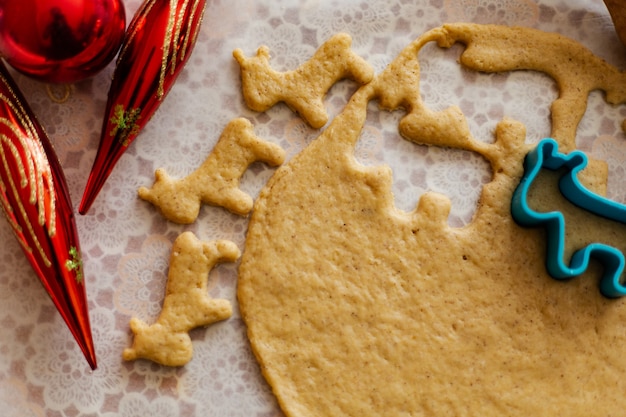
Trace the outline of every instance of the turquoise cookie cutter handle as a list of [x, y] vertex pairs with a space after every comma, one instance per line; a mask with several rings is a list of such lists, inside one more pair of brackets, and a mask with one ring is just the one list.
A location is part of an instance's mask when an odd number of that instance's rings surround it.
[[565, 219], [562, 213], [557, 211], [544, 213], [536, 212], [529, 207], [527, 199], [529, 190], [542, 168], [557, 170], [563, 168], [568, 170], [559, 180], [559, 190], [567, 200], [579, 207], [597, 215], [622, 223], [626, 223], [626, 206], [589, 191], [579, 181], [577, 177], [578, 172], [585, 168], [588, 162], [587, 156], [582, 151], [574, 151], [566, 155], [558, 151], [558, 144], [554, 139], [546, 138], [539, 142], [536, 148], [527, 154], [524, 163], [524, 174], [512, 197], [511, 212], [515, 221], [525, 227], [535, 227], [542, 226], [546, 228], [548, 241], [546, 265], [549, 274], [556, 279], [568, 279], [578, 276], [587, 270], [590, 258], [598, 259], [605, 267], [604, 273], [600, 281], [600, 291], [605, 297], [614, 298], [626, 295], [626, 287], [619, 281], [626, 263], [624, 255], [620, 250], [602, 243], [592, 243], [574, 253], [568, 266], [564, 261], [565, 233]]

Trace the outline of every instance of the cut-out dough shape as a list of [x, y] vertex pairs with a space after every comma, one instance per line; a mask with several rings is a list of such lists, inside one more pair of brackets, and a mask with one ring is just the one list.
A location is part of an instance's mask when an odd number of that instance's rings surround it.
[[241, 49], [236, 49], [232, 54], [241, 67], [242, 90], [247, 106], [256, 111], [263, 112], [280, 102], [284, 102], [314, 128], [321, 128], [329, 119], [322, 100], [330, 88], [341, 79], [349, 78], [361, 84], [366, 84], [374, 78], [373, 68], [364, 60], [351, 50], [351, 37], [343, 32], [334, 36], [324, 43], [311, 58], [293, 71], [279, 72], [272, 69], [269, 61], [270, 55], [268, 46], [260, 46], [255, 57], [247, 58]]
[[210, 298], [207, 286], [209, 273], [217, 263], [236, 261], [240, 255], [239, 249], [233, 242], [221, 240], [208, 242], [201, 241], [191, 232], [184, 232], [175, 240], [171, 252], [167, 286], [162, 310], [156, 322], [150, 326], [136, 317], [130, 320], [130, 327], [134, 335], [132, 347], [123, 350], [123, 359], [128, 361], [143, 358], [168, 366], [183, 366], [191, 360], [194, 349], [188, 332], [194, 328], [204, 326], [229, 318], [232, 314], [232, 306], [228, 300]]
[[245, 215], [252, 209], [253, 202], [252, 197], [239, 189], [240, 179], [249, 165], [256, 161], [264, 162], [272, 166], [281, 165], [285, 158], [285, 152], [280, 146], [260, 139], [254, 133], [253, 126], [246, 118], [236, 118], [227, 125], [214, 148], [202, 165], [189, 175], [182, 179], [172, 179], [162, 167], [155, 172], [155, 182], [151, 188], [140, 187], [138, 191], [139, 197], [153, 204], [170, 221], [181, 224], [190, 224], [196, 220], [202, 203], [220, 206], [236, 214]]

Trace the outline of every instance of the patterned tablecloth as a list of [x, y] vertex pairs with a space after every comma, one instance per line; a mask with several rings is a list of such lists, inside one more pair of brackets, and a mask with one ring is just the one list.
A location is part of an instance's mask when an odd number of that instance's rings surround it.
[[[198, 43], [184, 72], [155, 116], [119, 162], [89, 213], [77, 218], [84, 258], [89, 303], [99, 366], [93, 373], [24, 257], [5, 220], [0, 222], [0, 233], [5, 237], [0, 249], [0, 407], [3, 416], [161, 416], [278, 416], [282, 415], [252, 355], [238, 310], [236, 296], [237, 264], [222, 264], [210, 274], [210, 295], [232, 301], [234, 317], [204, 329], [193, 330], [194, 358], [186, 367], [173, 369], [142, 361], [123, 363], [120, 352], [132, 342], [128, 324], [131, 315], [152, 322], [160, 311], [172, 242], [182, 231], [191, 230], [203, 239], [230, 239], [243, 250], [248, 219], [215, 207], [203, 207], [197, 221], [188, 227], [166, 222], [151, 205], [137, 198], [137, 187], [152, 184], [156, 168], [163, 167], [174, 177], [183, 177], [203, 162], [229, 120], [242, 116], [250, 119], [258, 136], [282, 146], [290, 159], [320, 134], [281, 104], [262, 114], [247, 110], [241, 97], [238, 67], [231, 52], [238, 47], [251, 56], [261, 44], [269, 45], [275, 70], [291, 70], [311, 56], [318, 46], [336, 32], [345, 31], [353, 37], [353, 48], [379, 72], [414, 38], [443, 23], [457, 21], [527, 26], [560, 33], [579, 41], [618, 68], [626, 67], [626, 49], [618, 41], [602, 1], [573, 0], [547, 1], [519, 0], [213, 0], [208, 3]], [[445, 51], [431, 44], [420, 53], [423, 100], [436, 111], [455, 103], [467, 114], [473, 135], [490, 142], [496, 122], [506, 115], [526, 123], [529, 141], [536, 141], [549, 134], [549, 105], [556, 96], [555, 82], [543, 74], [524, 72], [485, 75], [466, 71], [456, 64], [461, 45]], [[487, 163], [474, 153], [419, 146], [400, 139], [396, 129], [402, 112], [384, 112], [371, 102], [368, 122], [356, 155], [363, 164], [387, 163], [393, 168], [396, 205], [411, 211], [422, 193], [430, 189], [447, 194], [452, 200], [451, 224], [460, 226], [470, 221], [480, 189], [490, 176]], [[95, 154], [113, 65], [94, 78], [69, 86], [48, 86], [17, 74], [15, 78], [55, 145], [77, 207]], [[623, 202], [625, 197], [626, 141], [619, 125], [626, 116], [626, 106], [607, 106], [601, 93], [593, 93], [578, 133], [577, 146], [594, 157], [608, 161], [610, 167], [609, 196]], [[242, 189], [255, 196], [275, 170], [257, 162], [243, 176]], [[356, 86], [347, 80], [332, 87], [325, 101], [331, 118], [339, 113]], [[128, 20], [139, 6], [139, 0], [126, 0]], [[69, 90], [68, 100], [56, 102], [53, 97], [62, 95]]]

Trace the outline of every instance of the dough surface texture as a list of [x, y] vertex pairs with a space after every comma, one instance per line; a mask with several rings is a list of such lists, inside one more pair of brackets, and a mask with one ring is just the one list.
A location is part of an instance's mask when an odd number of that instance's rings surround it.
[[[542, 230], [520, 228], [510, 216], [510, 198], [523, 172], [522, 161], [531, 147], [522, 124], [507, 118], [499, 123], [492, 143], [473, 139], [462, 112], [454, 106], [440, 112], [431, 111], [420, 101], [418, 52], [425, 43], [436, 42], [444, 48], [461, 41], [466, 47], [460, 63], [477, 71], [540, 70], [555, 78], [560, 92], [553, 108], [553, 136], [565, 150], [575, 148], [574, 136], [588, 92], [603, 88], [610, 103], [624, 103], [626, 87], [625, 76], [580, 45], [558, 35], [528, 29], [455, 23], [431, 30], [412, 42], [381, 74], [357, 90], [345, 108], [305, 150], [278, 169], [256, 200], [239, 271], [238, 296], [251, 344], [263, 372], [287, 416], [613, 416], [622, 414], [626, 403], [626, 355], [622, 354], [626, 341], [626, 306], [623, 301], [603, 298], [596, 287], [602, 270], [596, 264], [583, 276], [567, 282], [554, 281], [545, 271], [545, 236]], [[382, 108], [406, 110], [398, 128], [404, 138], [417, 143], [468, 150], [482, 155], [490, 164], [493, 179], [484, 186], [475, 216], [468, 225], [458, 228], [447, 225], [450, 199], [437, 193], [424, 194], [413, 212], [398, 210], [393, 204], [391, 168], [385, 166], [365, 167], [355, 161], [353, 151], [366, 120], [367, 105], [374, 99]], [[593, 163], [585, 183], [602, 192], [607, 174], [602, 163]], [[568, 57], [578, 61], [564, 64]]]

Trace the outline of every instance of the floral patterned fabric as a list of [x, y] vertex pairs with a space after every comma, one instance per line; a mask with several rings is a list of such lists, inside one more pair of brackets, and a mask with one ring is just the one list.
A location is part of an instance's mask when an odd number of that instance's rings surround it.
[[[293, 69], [312, 55], [319, 45], [339, 30], [353, 36], [353, 49], [380, 72], [405, 45], [426, 31], [447, 22], [462, 21], [528, 26], [560, 33], [577, 40], [618, 68], [626, 66], [626, 49], [619, 42], [601, 0], [534, 1], [530, 0], [215, 0], [208, 3], [198, 43], [185, 70], [157, 113], [116, 166], [89, 213], [77, 218], [83, 253], [90, 311], [99, 367], [92, 372], [27, 262], [5, 221], [0, 221], [0, 233], [6, 237], [0, 248], [0, 404], [3, 416], [126, 416], [281, 416], [280, 411], [251, 352], [238, 310], [236, 296], [237, 264], [220, 264], [209, 276], [210, 294], [233, 302], [233, 318], [192, 332], [194, 359], [184, 368], [165, 368], [146, 361], [122, 362], [121, 353], [132, 342], [128, 322], [132, 315], [151, 323], [160, 313], [172, 241], [187, 229], [204, 239], [229, 239], [243, 250], [248, 219], [215, 207], [203, 207], [195, 224], [184, 226], [166, 222], [151, 205], [137, 198], [137, 187], [152, 185], [156, 168], [163, 167], [175, 178], [187, 175], [203, 162], [231, 118], [249, 117], [258, 136], [282, 146], [290, 159], [319, 134], [281, 103], [263, 114], [248, 110], [242, 100], [238, 68], [231, 51], [239, 47], [250, 57], [262, 43], [270, 47], [273, 68], [282, 71]], [[479, 74], [462, 69], [457, 62], [462, 46], [444, 50], [430, 44], [421, 53], [423, 99], [436, 111], [455, 103], [468, 117], [473, 135], [490, 142], [496, 123], [505, 115], [524, 122], [528, 130], [528, 140], [535, 142], [549, 134], [549, 107], [557, 92], [553, 80], [542, 74], [522, 72], [507, 74]], [[411, 211], [424, 191], [433, 190], [447, 194], [452, 200], [451, 225], [461, 226], [470, 221], [482, 186], [490, 179], [488, 164], [478, 156], [467, 152], [419, 146], [400, 139], [396, 128], [402, 112], [384, 112], [371, 102], [366, 127], [356, 151], [357, 160], [367, 165], [386, 163], [393, 168], [396, 205]], [[71, 86], [48, 86], [15, 73], [17, 81], [54, 144], [67, 177], [73, 201], [79, 202], [96, 152], [113, 63], [97, 76]], [[626, 141], [620, 125], [626, 117], [626, 106], [609, 107], [600, 93], [593, 93], [578, 132], [577, 147], [610, 164], [609, 197], [625, 202]], [[275, 170], [257, 162], [243, 175], [242, 190], [256, 196]], [[346, 80], [332, 87], [325, 102], [331, 118], [340, 112], [356, 86]], [[125, 1], [129, 19], [139, 6], [140, 0]], [[69, 92], [67, 100], [53, 100]]]

